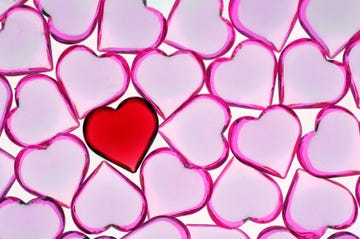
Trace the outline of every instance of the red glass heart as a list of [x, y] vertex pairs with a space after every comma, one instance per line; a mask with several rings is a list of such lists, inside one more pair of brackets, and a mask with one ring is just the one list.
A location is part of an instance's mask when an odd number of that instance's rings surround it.
[[101, 107], [96, 109], [89, 113], [85, 120], [83, 129], [85, 139], [89, 147], [96, 153], [108, 160], [132, 172], [136, 172], [142, 161], [147, 151], [150, 147], [155, 137], [158, 130], [158, 118], [152, 106], [148, 102], [141, 98], [137, 97], [132, 97], [121, 102], [117, 109], [106, 107]]

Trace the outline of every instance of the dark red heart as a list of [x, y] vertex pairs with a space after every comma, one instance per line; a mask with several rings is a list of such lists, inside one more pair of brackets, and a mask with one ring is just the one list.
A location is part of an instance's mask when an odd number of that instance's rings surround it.
[[148, 102], [141, 98], [137, 97], [133, 97], [122, 101], [116, 110], [109, 107], [101, 107], [96, 109], [89, 113], [85, 120], [83, 129], [86, 142], [93, 151], [114, 163], [132, 172], [136, 172], [146, 153], [153, 141], [158, 130], [158, 119], [154, 109]]

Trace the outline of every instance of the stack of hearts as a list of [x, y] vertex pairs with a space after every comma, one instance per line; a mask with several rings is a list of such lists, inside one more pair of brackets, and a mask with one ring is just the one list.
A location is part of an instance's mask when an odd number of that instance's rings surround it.
[[[78, 238], [139, 239], [205, 239], [359, 238], [360, 222], [357, 218], [360, 199], [360, 130], [357, 116], [360, 106], [360, 0], [220, 0], [2, 0], [0, 4], [0, 129], [4, 129], [0, 144], [0, 239], [74, 239]], [[315, 116], [310, 119], [306, 117], [308, 111]]]

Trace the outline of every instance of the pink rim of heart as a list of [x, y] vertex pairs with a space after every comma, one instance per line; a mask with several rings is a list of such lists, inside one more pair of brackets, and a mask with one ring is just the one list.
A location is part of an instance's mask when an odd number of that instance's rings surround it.
[[[221, 98], [223, 98], [216, 91], [214, 85], [215, 77], [214, 75], [218, 68], [224, 63], [231, 62], [235, 58], [237, 54], [244, 46], [248, 45], [256, 44], [260, 46], [269, 51], [273, 57], [275, 66], [273, 76], [273, 84], [270, 92], [269, 105], [272, 103], [274, 94], [274, 87], [276, 82], [277, 70], [277, 61], [272, 49], [268, 46], [257, 40], [251, 39], [247, 39], [238, 44], [235, 48], [231, 56], [231, 57], [216, 58], [208, 67], [207, 70], [207, 76], [206, 86], [210, 93]], [[229, 106], [243, 107], [251, 109], [263, 109], [266, 107], [262, 106], [253, 104], [245, 104], [238, 102], [224, 99]]]
[[350, 65], [349, 56], [352, 50], [355, 46], [359, 44], [360, 40], [360, 35], [358, 35], [351, 40], [348, 45], [345, 49], [343, 57], [343, 61], [347, 70], [347, 76], [350, 86], [349, 86], [354, 98], [357, 107], [360, 108], [360, 98], [359, 91], [360, 89], [357, 89], [353, 76], [351, 72]]
[[136, 234], [137, 230], [144, 228], [150, 225], [155, 221], [159, 220], [163, 220], [167, 221], [173, 225], [177, 228], [181, 235], [181, 238], [179, 239], [190, 239], [190, 234], [187, 228], [183, 222], [178, 219], [174, 217], [164, 216], [157, 216], [150, 219], [136, 228], [134, 230], [123, 237], [121, 237], [121, 239], [125, 239], [132, 235], [132, 234]]
[[293, 117], [297, 122], [299, 129], [299, 133], [291, 155], [291, 159], [286, 169], [286, 174], [289, 170], [294, 159], [296, 153], [299, 146], [302, 132], [302, 128], [300, 120], [294, 111], [290, 108], [286, 106], [282, 105], [272, 105], [267, 108], [261, 113], [259, 117], [253, 117], [249, 116], [241, 117], [234, 121], [230, 127], [229, 134], [230, 148], [236, 158], [245, 164], [256, 169], [261, 171], [261, 172], [270, 174], [274, 176], [279, 177], [284, 179], [287, 175], [282, 176], [275, 170], [264, 165], [258, 163], [254, 160], [245, 156], [237, 149], [235, 137], [241, 129], [247, 122], [261, 119], [264, 114], [275, 109], [280, 109], [285, 111]]
[[[222, 16], [224, 5], [222, 0], [217, 0], [219, 4], [219, 16], [223, 22], [227, 25], [228, 31], [229, 32], [227, 40], [222, 49], [218, 50], [216, 53], [210, 54], [203, 54], [199, 52], [196, 53], [201, 56], [203, 59], [207, 60], [215, 58], [220, 56], [224, 54], [231, 48], [235, 41], [235, 32], [231, 23], [227, 19]], [[192, 49], [187, 49], [187, 47], [183, 46], [180, 44], [170, 40], [165, 39], [164, 42], [169, 45], [178, 49], [186, 50], [190, 50]], [[168, 25], [170, 25], [171, 19], [176, 9], [180, 3], [180, 0], [175, 0], [175, 1], [167, 19]]]
[[[16, 107], [9, 111], [9, 112], [6, 118], [5, 131], [9, 139], [18, 145], [23, 147], [32, 146], [22, 141], [16, 137], [13, 133], [11, 129], [11, 125], [8, 124], [8, 121], [17, 110], [20, 106], [19, 95], [22, 88], [26, 83], [30, 82], [35, 78], [41, 78], [46, 80], [55, 86], [58, 91], [60, 94], [66, 106], [72, 117], [77, 123], [77, 125], [61, 132], [62, 133], [68, 133], [79, 127], [79, 123], [74, 115], [73, 111], [70, 106], [68, 102], [61, 89], [55, 80], [46, 75], [40, 74], [32, 74], [24, 77], [20, 80], [16, 88], [15, 95], [15, 97]], [[54, 135], [54, 136], [47, 139], [45, 139], [38, 143], [38, 145], [39, 145], [56, 137], [56, 135]]]
[[[24, 148], [20, 151], [16, 158], [15, 163], [15, 172], [16, 178], [21, 186], [29, 192], [34, 195], [42, 197], [47, 197], [50, 195], [44, 195], [40, 192], [28, 185], [26, 183], [21, 177], [20, 172], [20, 168], [23, 161], [27, 155], [32, 153], [32, 152], [41, 150], [45, 150], [55, 142], [63, 139], [70, 140], [78, 145], [83, 150], [85, 157], [85, 162], [83, 170], [81, 174], [81, 178], [78, 185], [77, 184], [76, 192], [78, 191], [80, 186], [84, 179], [89, 167], [89, 154], [85, 145], [79, 138], [73, 135], [69, 134], [61, 134], [40, 145], [32, 146]], [[69, 207], [68, 206], [54, 198], [52, 199], [57, 202], [60, 206]]]
[[34, 0], [34, 4], [36, 8], [46, 16], [48, 17], [47, 23], [48, 25], [49, 31], [54, 39], [62, 43], [69, 44], [77, 43], [86, 39], [94, 30], [96, 26], [98, 18], [98, 14], [100, 9], [100, 4], [101, 2], [98, 3], [98, 5], [95, 16], [92, 20], [92, 22], [88, 28], [85, 32], [79, 35], [72, 35], [66, 34], [60, 31], [54, 26], [51, 16], [47, 12], [46, 14], [46, 9], [44, 9], [41, 3], [41, 0]]
[[0, 135], [4, 127], [7, 116], [10, 110], [12, 101], [13, 95], [10, 84], [9, 83], [5, 76], [2, 76], [0, 73], [0, 84], [4, 84], [2, 85], [6, 88], [7, 96], [5, 109], [3, 113], [0, 118]]
[[[201, 224], [186, 224], [186, 226], [191, 227], [210, 228], [214, 228], [218, 227], [217, 225]], [[239, 235], [241, 234], [244, 238], [249, 239], [251, 238], [245, 233], [245, 232], [238, 228], [232, 229], [230, 229], [219, 227], [225, 230], [237, 231], [239, 234]], [[224, 239], [226, 238], [221, 238]]]
[[[267, 223], [273, 221], [280, 213], [283, 207], [283, 198], [282, 193], [279, 186], [273, 178], [267, 175], [260, 171], [256, 171], [258, 172], [265, 178], [270, 182], [273, 184], [276, 189], [278, 196], [278, 202], [276, 208], [268, 215], [259, 219], [260, 218], [253, 218], [251, 217], [245, 218], [241, 221], [227, 221], [226, 219], [222, 219], [220, 215], [218, 215], [211, 204], [212, 203], [208, 203], [207, 208], [208, 213], [211, 219], [218, 225], [222, 227], [232, 229], [240, 227], [248, 221], [251, 221], [257, 223]], [[219, 181], [226, 175], [227, 171], [231, 166], [234, 160], [237, 160], [233, 157], [228, 163], [215, 181], [213, 187], [213, 191], [217, 186]]]
[[53, 70], [52, 49], [51, 51], [50, 37], [47, 25], [45, 20], [41, 14], [35, 9], [26, 5], [21, 5], [13, 7], [8, 10], [8, 11], [4, 13], [0, 20], [4, 27], [0, 30], [0, 34], [6, 27], [6, 21], [8, 16], [12, 13], [20, 9], [25, 10], [31, 12], [36, 15], [41, 19], [43, 26], [44, 34], [45, 40], [46, 38], [47, 52], [47, 56], [50, 66], [49, 68], [43, 67], [38, 67], [25, 69], [9, 70], [11, 71], [4, 69], [0, 69], [0, 73], [1, 73], [8, 76], [14, 76], [27, 74], [34, 73], [47, 72]]
[[74, 231], [69, 231], [64, 233], [63, 233], [60, 238], [61, 239], [76, 239], [74, 238], [79, 239], [90, 239], [87, 236], [80, 232]]
[[[328, 106], [322, 109], [321, 110], [316, 117], [314, 130], [304, 135], [301, 140], [297, 153], [298, 158], [301, 165], [307, 172], [317, 177], [340, 177], [356, 175], [360, 174], [360, 171], [355, 170], [353, 171], [331, 172], [320, 171], [313, 167], [310, 159], [308, 153], [308, 146], [311, 139], [315, 135], [322, 120], [326, 115], [337, 111], [345, 113], [350, 115], [354, 120], [358, 122], [357, 118], [353, 113], [346, 109], [340, 106], [332, 105], [333, 106]], [[360, 129], [358, 125], [358, 131], [360, 135]]]
[[[112, 103], [120, 98], [125, 92], [129, 85], [130, 81], [130, 69], [126, 61], [123, 57], [118, 54], [112, 53], [105, 53], [101, 55], [98, 55], [92, 50], [88, 47], [84, 45], [75, 45], [69, 47], [65, 50], [63, 52], [60, 56], [57, 63], [56, 70], [56, 78], [62, 93], [67, 97], [71, 105], [71, 107], [79, 119], [85, 118], [87, 114], [94, 109], [108, 104]], [[71, 97], [67, 92], [66, 87], [65, 87], [59, 70], [63, 60], [68, 56], [68, 55], [74, 51], [84, 51], [89, 53], [99, 59], [104, 58], [109, 58], [117, 62], [121, 66], [124, 71], [124, 75], [126, 76], [124, 80], [125, 82], [123, 88], [119, 89], [116, 95], [105, 101], [90, 109], [83, 114], [81, 117], [78, 111], [77, 112], [76, 104], [71, 98]]]
[[[260, 239], [267, 239], [267, 238], [272, 236], [272, 235], [277, 233], [278, 232], [287, 232], [292, 234], [286, 227], [280, 226], [272, 226], [267, 228], [266, 228], [260, 232], [257, 238]], [[294, 237], [295, 239], [295, 234]]]
[[299, 21], [303, 28], [308, 34], [311, 38], [318, 42], [323, 50], [324, 54], [324, 56], [329, 56], [327, 57], [333, 58], [339, 54], [352, 40], [358, 34], [360, 30], [355, 34], [344, 44], [335, 52], [334, 52], [331, 56], [328, 48], [324, 42], [321, 38], [311, 26], [311, 25], [308, 21], [306, 15], [306, 9], [308, 5], [311, 0], [302, 0], [299, 2], [298, 13]]
[[9, 9], [14, 8], [19, 6], [23, 6], [28, 0], [14, 0], [14, 4], [3, 12], [1, 13], [0, 11], [0, 21], [2, 21], [4, 16]]
[[[229, 7], [229, 15], [232, 22], [234, 26], [239, 32], [248, 37], [257, 39], [268, 46], [271, 50], [278, 52], [281, 52], [284, 46], [287, 41], [290, 34], [298, 18], [298, 13], [297, 11], [294, 15], [287, 32], [283, 39], [281, 46], [279, 49], [270, 41], [264, 37], [252, 31], [244, 26], [241, 22], [236, 15], [237, 6], [240, 4], [241, 0], [230, 0]], [[301, 0], [300, 2], [299, 0], [299, 6], [300, 4]]]
[[359, 237], [349, 232], [339, 232], [335, 233], [329, 237], [327, 238], [330, 239], [335, 239], [345, 237], [348, 239], [348, 238], [359, 239]]
[[[130, 180], [108, 163], [105, 161], [99, 164], [97, 168], [88, 176], [82, 184], [78, 191], [74, 195], [71, 208], [73, 220], [78, 227], [83, 231], [87, 233], [96, 234], [103, 232], [112, 227], [121, 231], [127, 232], [137, 227], [142, 224], [145, 219], [146, 215], [147, 207], [146, 200], [144, 196], [142, 191]], [[112, 224], [107, 225], [100, 228], [92, 228], [85, 225], [78, 216], [76, 210], [75, 205], [78, 198], [81, 194], [83, 190], [87, 185], [97, 174], [101, 168], [101, 164], [106, 164], [110, 170], [120, 177], [134, 189], [138, 194], [142, 196], [142, 208], [141, 212], [139, 216], [141, 216], [137, 220], [130, 225], [125, 226], [125, 227]]]
[[[280, 104], [284, 104], [284, 94], [286, 94], [284, 84], [284, 59], [289, 51], [293, 48], [304, 44], [310, 44], [316, 47], [320, 51], [324, 58], [327, 62], [332, 63], [340, 67], [344, 73], [345, 77], [347, 74], [347, 70], [343, 63], [334, 60], [330, 60], [326, 59], [326, 51], [321, 47], [314, 41], [306, 38], [302, 38], [294, 41], [287, 45], [280, 55], [278, 66], [279, 84], [279, 98]], [[313, 108], [320, 108], [335, 104], [343, 98], [347, 92], [349, 87], [349, 82], [346, 77], [344, 88], [341, 93], [337, 98], [330, 101], [311, 103], [296, 103], [288, 105], [290, 107], [294, 109]]]
[[[203, 62], [201, 57], [196, 53], [192, 51], [188, 50], [179, 50], [171, 54], [167, 54], [163, 51], [159, 49], [153, 48], [148, 48], [138, 53], [133, 62], [131, 69], [131, 75], [132, 81], [137, 92], [141, 95], [153, 105], [156, 111], [162, 118], [166, 118], [160, 107], [156, 104], [146, 92], [138, 81], [136, 76], [137, 70], [143, 61], [148, 57], [152, 55], [157, 55], [159, 54], [166, 57], [170, 58], [177, 55], [184, 54], [189, 55], [198, 62], [199, 66], [201, 66], [203, 72], [203, 76], [202, 82], [196, 90], [188, 97], [186, 101], [194, 97], [199, 93], [202, 88], [204, 83], [206, 80], [206, 73], [205, 66]], [[180, 105], [178, 108], [182, 107]]]
[[[220, 134], [223, 140], [224, 149], [222, 155], [213, 163], [202, 168], [209, 170], [217, 168], [223, 164], [226, 160], [228, 156], [229, 152], [229, 143], [224, 135], [223, 135], [225, 131], [228, 127], [230, 123], [231, 117], [231, 112], [229, 106], [220, 98], [219, 97], [208, 94], [201, 94], [195, 96], [191, 98], [187, 101], [167, 118], [165, 121], [163, 121], [159, 127], [159, 129], [168, 122], [169, 122], [179, 113], [189, 105], [195, 100], [199, 98], [209, 98], [215, 101], [220, 105], [223, 110], [225, 115], [226, 121], [223, 127], [221, 134]], [[168, 144], [170, 146], [182, 155], [181, 150], [178, 149], [174, 143], [159, 130], [158, 132], [164, 139]], [[190, 164], [196, 166], [198, 166], [192, 163], [191, 162], [191, 161], [185, 157], [184, 158], [187, 162], [187, 164]]]
[[[16, 177], [14, 173], [2, 191], [0, 191], [0, 199], [6, 195], [10, 189], [11, 187], [14, 183], [16, 179]], [[0, 150], [0, 154], [4, 155], [9, 158], [11, 158], [15, 163], [15, 158], [11, 155], [5, 151], [1, 149]]]
[[[108, 1], [106, 0], [99, 0], [101, 1], [98, 19], [98, 28], [97, 47], [98, 51], [104, 52], [125, 53], [130, 53], [135, 54], [141, 51], [141, 49], [139, 49], [133, 48], [133, 49], [117, 47], [102, 48], [101, 49], [100, 44], [102, 33], [102, 27], [101, 29], [104, 10], [105, 1]], [[156, 15], [160, 22], [161, 28], [162, 30], [158, 37], [158, 39], [148, 48], [155, 48], [159, 46], [164, 40], [167, 32], [167, 25], [166, 20], [162, 14], [160, 12], [153, 8], [146, 6], [146, 0], [143, 0], [144, 5], [146, 9], [153, 13], [155, 15]]]
[[[205, 196], [200, 204], [195, 206], [195, 207], [185, 210], [168, 214], [165, 215], [168, 216], [173, 216], [175, 217], [187, 215], [194, 213], [200, 210], [204, 207], [205, 207], [211, 195], [212, 189], [212, 185], [213, 185], [211, 177], [207, 171], [198, 166], [194, 166], [188, 163], [188, 162], [182, 155], [175, 151], [169, 148], [159, 148], [150, 153], [144, 160], [142, 163], [140, 170], [140, 179], [141, 187], [145, 195], [146, 195], [146, 189], [144, 181], [144, 168], [148, 161], [154, 156], [161, 153], [168, 153], [173, 155], [174, 156], [179, 159], [186, 169], [189, 169], [197, 171], [202, 177], [204, 182], [206, 182], [205, 186], [206, 190]], [[147, 212], [147, 216], [150, 218], [148, 209]]]
[[359, 205], [360, 205], [360, 176], [359, 178], [356, 185], [356, 198]]
[[49, 198], [48, 197], [42, 198], [41, 197], [35, 198], [30, 201], [26, 203], [20, 199], [15, 197], [7, 197], [0, 201], [0, 209], [5, 206], [9, 204], [15, 204], [13, 203], [24, 205], [41, 204], [50, 206], [57, 215], [58, 218], [60, 223], [60, 226], [56, 234], [56, 238], [61, 235], [65, 227], [65, 216], [63, 211], [61, 207], [56, 202]]
[[[287, 193], [284, 203], [282, 216], [285, 226], [293, 233], [298, 236], [302, 236], [308, 238], [320, 238], [325, 232], [328, 228], [337, 230], [346, 228], [352, 225], [355, 221], [358, 215], [358, 208], [354, 207], [354, 211], [352, 213], [352, 217], [346, 222], [340, 225], [331, 226], [327, 225], [318, 230], [309, 231], [307, 232], [303, 232], [306, 231], [302, 227], [292, 220], [291, 216], [288, 212], [287, 207], [288, 209], [289, 204], [292, 200], [294, 191], [293, 189], [296, 187], [299, 177], [299, 173], [303, 169], [297, 169], [297, 170], [293, 178]], [[339, 183], [335, 181], [330, 180], [326, 178], [322, 178], [319, 180], [324, 180], [343, 189], [348, 192], [348, 194], [352, 196], [353, 204], [356, 206], [356, 200], [351, 192], [346, 187]]]

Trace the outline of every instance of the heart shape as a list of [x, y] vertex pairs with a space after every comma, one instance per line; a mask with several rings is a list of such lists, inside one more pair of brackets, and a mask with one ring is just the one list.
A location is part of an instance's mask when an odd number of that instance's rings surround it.
[[131, 230], [142, 223], [145, 218], [146, 204], [144, 197], [140, 189], [132, 182], [108, 163], [104, 161], [98, 165], [98, 166], [85, 181], [75, 196], [72, 203], [72, 217], [77, 226], [82, 230], [88, 233], [100, 233], [112, 227], [122, 231], [127, 231]]
[[229, 13], [231, 21], [237, 30], [248, 37], [257, 39], [268, 45], [274, 50], [280, 52], [285, 44], [287, 39], [295, 24], [297, 19], [297, 12], [299, 0], [270, 0], [272, 1], [264, 0], [247, 1], [235, 0], [231, 0], [229, 4]]
[[227, 157], [228, 153], [228, 143], [223, 134], [230, 121], [231, 115], [229, 107], [217, 97], [210, 95], [198, 95], [188, 101], [164, 121], [160, 126], [159, 132], [168, 144], [186, 158], [190, 164], [208, 169], [212, 169], [221, 165]]
[[121, 238], [122, 239], [156, 239], [161, 238], [182, 239], [190, 239], [189, 232], [186, 227], [182, 222], [177, 219], [172, 217], [161, 216], [159, 217], [155, 217], [151, 219], [133, 231]]
[[358, 70], [360, 65], [360, 46], [359, 42], [360, 38], [358, 36], [346, 49], [343, 56], [343, 61], [349, 71], [348, 77], [350, 80], [350, 88], [353, 94], [356, 104], [357, 107], [360, 108], [360, 71]]
[[346, 76], [346, 70], [342, 63], [334, 61], [326, 60], [325, 56], [325, 52], [318, 44], [311, 40], [307, 39], [299, 39], [289, 44], [280, 55], [279, 63], [280, 103], [287, 105], [293, 108], [302, 108], [323, 107], [337, 102], [344, 97], [348, 89], [348, 82]]
[[246, 116], [238, 119], [231, 125], [229, 132], [230, 147], [235, 156], [241, 161], [264, 172], [271, 174], [278, 177], [285, 178], [291, 165], [300, 140], [302, 130], [300, 121], [294, 111], [284, 106], [274, 105], [264, 110], [258, 118]]
[[0, 149], [0, 199], [4, 197], [14, 182], [15, 181], [14, 166], [14, 161], [15, 161], [14, 157], [9, 154], [6, 152]]
[[166, 118], [190, 98], [198, 93], [201, 89], [206, 77], [205, 68], [204, 63], [198, 55], [190, 51], [178, 51], [170, 55], [158, 49], [149, 49], [143, 51], [138, 54], [133, 62], [132, 69], [132, 77], [134, 85], [138, 92], [152, 104], [161, 117]]
[[260, 239], [294, 239], [298, 238], [294, 236], [286, 227], [278, 226], [272, 226], [268, 228], [267, 228], [260, 232], [260, 233], [257, 238]]
[[194, 168], [186, 166], [186, 161], [176, 152], [168, 148], [161, 148], [152, 152], [144, 161], [142, 165], [140, 174], [141, 184], [147, 201], [149, 218], [160, 215], [177, 216], [194, 213], [204, 207], [210, 194], [212, 183], [210, 175], [204, 170], [200, 168]]
[[228, 229], [212, 225], [201, 225], [189, 224], [191, 225], [187, 225], [187, 227], [190, 233], [191, 237], [191, 239], [217, 239], [221, 238], [232, 239], [251, 239], [244, 232], [239, 229]]
[[213, 192], [208, 204], [209, 215], [217, 225], [228, 228], [237, 228], [242, 225], [248, 220], [258, 223], [266, 223], [275, 219], [279, 214], [282, 208], [282, 194], [280, 188], [274, 180], [268, 176], [256, 170], [241, 163], [233, 158], [226, 166], [214, 183]]
[[12, 101], [13, 95], [11, 87], [9, 83], [5, 77], [1, 75], [0, 76], [0, 133], [1, 133], [3, 128], [6, 117], [10, 109]]
[[100, 0], [94, 0], [83, 1], [79, 0], [64, 0], [60, 1], [44, 0], [34, 0], [34, 3], [38, 10], [48, 17], [48, 22], [49, 30], [53, 37], [58, 41], [67, 44], [79, 42], [87, 38], [93, 31], [97, 22], [97, 18], [100, 7]]
[[98, 56], [89, 47], [76, 45], [68, 48], [60, 56], [57, 64], [56, 71], [57, 79], [64, 89], [70, 99], [71, 103], [79, 118], [83, 118], [92, 110], [96, 108], [113, 102], [122, 96], [128, 87], [129, 81], [129, 68], [125, 59], [117, 54], [108, 53]]
[[359, 123], [356, 117], [348, 110], [339, 106], [331, 106], [323, 109], [317, 115], [315, 123], [315, 130], [308, 133], [302, 138], [298, 153], [298, 158], [303, 168], [313, 175], [323, 177], [346, 176], [360, 174], [360, 167], [359, 163], [360, 153], [360, 132]]
[[23, 146], [37, 145], [49, 140], [58, 134], [61, 133], [69, 132], [78, 127], [79, 123], [73, 115], [71, 109], [56, 82], [56, 81], [46, 75], [34, 74], [32, 75], [28, 75], [21, 79], [16, 88], [15, 96], [15, 100], [17, 104], [16, 108], [12, 109], [9, 113], [6, 124], [6, 132], [9, 138], [18, 145]]
[[123, 0], [119, 1], [103, 0], [103, 5], [99, 17], [98, 51], [103, 51], [127, 53], [132, 53], [140, 51], [146, 48], [159, 46], [165, 38], [166, 32], [166, 19], [156, 10], [146, 6], [145, 1], [137, 0]]
[[46, 22], [38, 11], [28, 6], [22, 6], [13, 8], [6, 12], [2, 18], [2, 22], [3, 26], [0, 32], [0, 72], [6, 75], [17, 75], [47, 71], [51, 71], [53, 67], [49, 34], [47, 29]]
[[330, 239], [359, 239], [359, 237], [349, 232], [339, 232], [335, 233], [329, 237], [327, 238]]
[[[211, 93], [225, 100], [230, 105], [258, 109], [262, 109], [267, 106], [271, 105], [276, 77], [277, 71], [277, 65], [275, 56], [272, 50], [256, 40], [245, 40], [236, 47], [233, 52], [231, 58], [219, 58], [213, 61], [208, 68], [209, 81], [207, 83], [208, 88]], [[260, 67], [262, 71], [258, 71]]]
[[98, 108], [88, 114], [85, 120], [83, 129], [84, 133], [84, 137], [88, 145], [94, 152], [116, 164], [132, 172], [136, 172], [147, 151], [150, 147], [157, 133], [158, 127], [158, 121], [156, 113], [150, 104], [141, 98], [137, 97], [131, 97], [121, 102], [116, 110], [109, 107], [104, 107]]
[[283, 216], [285, 225], [299, 237], [315, 238], [319, 238], [326, 232], [327, 228], [338, 229], [346, 228], [352, 225], [356, 219], [357, 215], [357, 207], [355, 199], [349, 190], [342, 185], [336, 182], [327, 179], [323, 179], [312, 176], [301, 169], [298, 169], [293, 179], [284, 203]]
[[324, 0], [301, 0], [299, 7], [299, 19], [301, 24], [307, 33], [321, 45], [325, 51], [327, 56], [333, 58], [339, 54], [347, 45], [355, 34], [359, 32], [360, 28], [360, 17], [358, 13], [360, 10], [360, 3], [356, 0], [349, 0], [345, 1], [334, 0], [330, 1]]
[[59, 135], [46, 143], [43, 147], [35, 146], [24, 148], [17, 156], [15, 164], [15, 172], [18, 180], [22, 187], [35, 195], [44, 196], [49, 196], [57, 201], [59, 204], [69, 208], [75, 193], [78, 189], [86, 174], [89, 163], [89, 156], [86, 147], [79, 138], [72, 135]]
[[229, 21], [222, 17], [223, 4], [221, 0], [196, 0], [195, 5], [193, 0], [176, 0], [168, 18], [168, 31], [165, 42], [174, 47], [180, 49], [188, 49], [196, 52], [205, 59], [212, 59], [224, 54], [230, 49], [234, 42], [235, 38], [235, 33], [231, 23]]
[[60, 206], [59, 206], [49, 198], [36, 198], [27, 203], [25, 203], [18, 198], [8, 197], [0, 202], [0, 238], [13, 239], [28, 239], [30, 235], [33, 238], [42, 239], [57, 238], [63, 232], [64, 226], [64, 214]]

